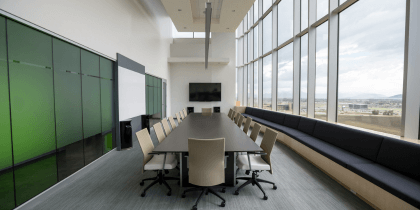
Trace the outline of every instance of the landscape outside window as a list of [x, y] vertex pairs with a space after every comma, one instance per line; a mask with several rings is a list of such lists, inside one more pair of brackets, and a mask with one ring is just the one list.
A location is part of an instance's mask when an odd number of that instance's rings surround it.
[[300, 86], [300, 115], [303, 116], [307, 116], [307, 85], [308, 61], [308, 36], [306, 33], [305, 35], [301, 37], [301, 72], [300, 79], [301, 77]]
[[271, 102], [272, 96], [272, 54], [269, 55], [263, 58], [263, 108], [262, 106], [263, 109], [272, 110], [272, 100]]
[[277, 103], [277, 111], [286, 113], [291, 114], [293, 113], [292, 106], [293, 108], [293, 45], [289, 44], [278, 51], [278, 80], [277, 78], [278, 83], [277, 88], [278, 86], [277, 98], [278, 96]]
[[258, 107], [258, 61], [255, 61], [253, 65], [254, 65], [254, 107]]
[[350, 125], [397, 135], [401, 134], [401, 123], [404, 57], [405, 22], [405, 0], [365, 0], [357, 2], [347, 9], [340, 13], [339, 32], [339, 75], [338, 98], [338, 122]]
[[316, 83], [315, 92], [315, 118], [321, 119], [323, 120], [327, 120], [327, 99], [328, 77], [328, 22], [326, 22], [316, 28], [316, 76], [315, 85]]

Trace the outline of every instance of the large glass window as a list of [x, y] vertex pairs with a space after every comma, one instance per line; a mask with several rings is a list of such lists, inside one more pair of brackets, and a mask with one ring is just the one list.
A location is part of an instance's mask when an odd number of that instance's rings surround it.
[[245, 15], [244, 19], [243, 20], [243, 27], [244, 29], [243, 28], [244, 34], [248, 29], [248, 21], [247, 16], [249, 15]]
[[262, 0], [263, 2], [262, 1], [263, 5], [262, 4], [263, 7], [263, 15], [272, 5], [272, 0]]
[[243, 68], [243, 75], [242, 79], [243, 83], [243, 102], [242, 106], [247, 106], [248, 92], [248, 75], [247, 77], [248, 69], [248, 65], [245, 65]]
[[248, 62], [251, 62], [253, 59], [253, 55], [254, 55], [251, 46], [252, 48], [253, 42], [252, 36], [253, 34], [253, 30], [252, 28], [248, 34]]
[[278, 51], [278, 78], [277, 83], [278, 81], [277, 89], [278, 87], [277, 98], [277, 111], [281, 112], [285, 112], [291, 114], [293, 113], [292, 109], [293, 105], [293, 43], [284, 47]]
[[338, 98], [338, 122], [341, 123], [378, 131], [399, 135], [401, 131], [401, 120], [404, 58], [405, 20], [406, 0], [364, 0], [359, 1], [340, 13], [339, 26], [339, 75]]
[[302, 31], [307, 28], [308, 28], [308, 13], [309, 9], [308, 4], [308, 0], [301, 0], [301, 31]]
[[327, 14], [328, 14], [329, 2], [329, 0], [317, 0], [317, 20], [323, 17]]
[[244, 64], [248, 63], [248, 34], [245, 34], [244, 37], [244, 41], [243, 39], [244, 43], [244, 49], [243, 47], [244, 51]]
[[272, 94], [272, 54], [269, 54], [269, 55], [263, 58], [263, 109], [273, 110], [272, 109], [272, 100], [271, 102]]
[[253, 17], [254, 21], [253, 21], [254, 23], [258, 21], [259, 17], [258, 8], [258, 0], [256, 0], [254, 3], [253, 7], [254, 13], [254, 19]]
[[248, 12], [247, 18], [248, 18], [247, 22], [248, 24], [248, 28], [252, 28], [251, 27], [253, 24], [253, 20], [251, 19], [252, 17], [252, 10], [253, 12], [252, 6], [251, 8]]
[[307, 116], [307, 94], [308, 94], [307, 90], [308, 66], [308, 34], [305, 34], [305, 35], [301, 37], [301, 61], [300, 90], [300, 115], [305, 116]]
[[254, 65], [254, 91], [253, 89], [254, 93], [254, 102], [253, 106], [255, 107], [258, 107], [258, 83], [259, 85], [258, 80], [259, 76], [258, 75], [258, 61], [255, 61], [253, 65]]
[[283, 43], [293, 37], [293, 0], [283, 0], [279, 3], [278, 8], [278, 43], [279, 45]]
[[249, 65], [248, 66], [248, 83], [247, 88], [248, 96], [247, 94], [248, 99], [247, 102], [247, 106], [250, 107], [252, 106], [252, 102], [253, 102], [251, 99], [252, 89], [252, 85], [253, 69], [251, 64]]
[[321, 119], [323, 120], [327, 120], [326, 114], [327, 108], [327, 94], [328, 72], [328, 22], [326, 22], [316, 28], [316, 73], [315, 104], [315, 118]]
[[238, 101], [238, 85], [239, 85], [238, 81], [239, 77], [238, 76], [239, 72], [239, 68], [236, 68], [236, 73], [235, 77], [236, 75], [235, 83], [236, 81], [235, 89], [236, 101]]
[[259, 25], [255, 26], [253, 30], [254, 36], [253, 38], [254, 42], [254, 59], [255, 59], [259, 57], [258, 48], [259, 50], [258, 39], [258, 26]]
[[264, 54], [272, 50], [272, 13], [270, 12], [263, 20], [263, 54]]

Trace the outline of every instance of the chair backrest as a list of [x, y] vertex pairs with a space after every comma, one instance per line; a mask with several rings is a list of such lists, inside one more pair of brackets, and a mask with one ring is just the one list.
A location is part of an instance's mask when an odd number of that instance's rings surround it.
[[235, 124], [238, 124], [239, 117], [240, 113], [236, 112], [236, 114], [234, 120]]
[[256, 140], [259, 134], [261, 129], [261, 125], [257, 123], [255, 123], [253, 127], [252, 131], [250, 135], [250, 137], [255, 143], [256, 141]]
[[247, 134], [248, 134], [249, 128], [252, 121], [252, 120], [253, 119], [248, 116], [245, 123], [243, 131]]
[[140, 131], [136, 132], [137, 139], [138, 139], [141, 149], [143, 153], [143, 165], [142, 170], [144, 167], [144, 166], [153, 156], [149, 154], [149, 153], [153, 151], [154, 147], [153, 143], [148, 132], [147, 128], [145, 128]]
[[176, 125], [174, 120], [172, 116], [170, 116], [169, 119], [172, 129], [172, 130], [176, 128]]
[[232, 118], [233, 111], [234, 110], [230, 109], [228, 115], [229, 118]]
[[266, 130], [260, 146], [264, 151], [268, 155], [262, 155], [261, 158], [265, 160], [270, 166], [270, 173], [274, 172], [271, 166], [271, 160], [270, 158], [271, 152], [274, 146], [275, 142], [277, 138], [278, 132], [275, 131], [269, 128], [266, 128]]
[[199, 186], [214, 186], [225, 182], [225, 167], [224, 163], [225, 157], [225, 138], [211, 139], [198, 139], [188, 138], [189, 166], [189, 183]]
[[231, 120], [233, 121], [236, 114], [236, 112], [234, 111], [232, 111]]
[[185, 117], [187, 117], [187, 115], [188, 115], [186, 110], [185, 109], [184, 107], [183, 112]]
[[176, 113], [176, 117], [178, 122], [178, 125], [182, 122], [178, 113]]
[[241, 127], [244, 119], [243, 115], [239, 114], [238, 120], [237, 124], [239, 128]]
[[163, 126], [163, 127], [166, 134], [167, 137], [171, 132], [168, 122], [166, 118], [165, 118], [161, 121]]
[[211, 114], [212, 113], [212, 109], [210, 108], [202, 108], [202, 113], [205, 114]]
[[153, 125], [153, 127], [154, 129], [159, 142], [160, 144], [166, 137], [164, 133], [160, 122], [159, 122]]
[[179, 112], [182, 120], [186, 119], [185, 118], [181, 110], [180, 112]]

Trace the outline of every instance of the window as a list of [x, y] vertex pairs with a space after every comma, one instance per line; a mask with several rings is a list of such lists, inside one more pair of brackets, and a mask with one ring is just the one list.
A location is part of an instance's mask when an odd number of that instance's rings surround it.
[[263, 15], [272, 5], [272, 0], [261, 0], [263, 1], [262, 4], [263, 2], [262, 8], [263, 6]]
[[270, 12], [263, 20], [263, 54], [264, 54], [272, 50], [272, 13]]
[[259, 57], [258, 48], [258, 26], [259, 25], [255, 26], [253, 30], [254, 34], [254, 59], [258, 58]]
[[257, 22], [259, 18], [258, 7], [258, 0], [256, 0], [253, 6], [254, 14], [254, 21], [252, 22], [256, 23]]
[[239, 77], [238, 78], [239, 70], [240, 69], [236, 68], [236, 81], [235, 79], [236, 84], [235, 87], [236, 101], [238, 101], [238, 85], [239, 85], [238, 81]]
[[293, 0], [283, 0], [279, 3], [278, 10], [278, 45], [280, 45], [286, 41], [293, 37]]
[[345, 124], [392, 134], [400, 135], [401, 129], [402, 94], [403, 89], [405, 25], [406, 0], [364, 0], [357, 2], [339, 14], [339, 43], [338, 108], [338, 122]]
[[301, 0], [301, 31], [306, 30], [304, 29], [308, 28], [308, 10], [309, 12], [308, 0]]
[[244, 49], [243, 39], [245, 38], [241, 37], [239, 40], [238, 45], [239, 62], [239, 65], [243, 65], [244, 63], [243, 56], [244, 58], [243, 54], [244, 52], [243, 48]]
[[254, 81], [254, 102], [253, 106], [256, 107], [258, 107], [258, 77], [259, 79], [258, 72], [258, 61], [255, 61], [253, 65], [254, 69], [254, 79], [253, 77]]
[[253, 20], [250, 18], [252, 18], [252, 14], [251, 16], [253, 9], [252, 11], [252, 6], [251, 8], [248, 12], [247, 18], [248, 18], [247, 22], [248, 24], [248, 28], [252, 28], [251, 27], [253, 24]]
[[307, 116], [307, 88], [308, 65], [308, 34], [305, 34], [305, 35], [301, 37], [301, 65], [300, 86], [300, 115], [303, 116]]
[[328, 22], [326, 22], [316, 28], [316, 72], [315, 85], [316, 83], [315, 92], [315, 118], [321, 119], [323, 120], [327, 120], [326, 114], [327, 108], [327, 94], [328, 72]]
[[252, 90], [252, 83], [253, 71], [252, 64], [248, 65], [248, 81], [247, 90], [248, 94], [247, 97], [248, 95], [247, 105], [248, 107], [252, 107], [252, 102], [251, 98]]
[[243, 56], [244, 60], [244, 64], [248, 63], [248, 34], [245, 34], [243, 38], [244, 40], [243, 39], [244, 43], [244, 49], [243, 47], [244, 53], [244, 58]]
[[329, 2], [329, 0], [317, 0], [317, 20], [318, 20], [323, 17], [327, 14], [328, 14]]
[[263, 109], [272, 110], [272, 103], [271, 99], [272, 93], [272, 54], [269, 54], [269, 55], [263, 58]]
[[243, 83], [243, 102], [242, 106], [247, 106], [248, 92], [248, 75], [247, 77], [248, 69], [248, 65], [245, 65], [243, 68], [243, 75], [242, 79]]
[[248, 29], [248, 20], [247, 16], [249, 15], [246, 14], [243, 20], [243, 28], [244, 34]]
[[248, 62], [251, 62], [253, 59], [253, 55], [254, 55], [251, 47], [253, 46], [253, 41], [252, 37], [253, 33], [253, 29], [252, 28], [248, 34]]
[[277, 83], [278, 81], [277, 89], [278, 87], [277, 98], [277, 111], [291, 114], [293, 113], [292, 109], [293, 105], [293, 44], [289, 44], [278, 51], [278, 76]]

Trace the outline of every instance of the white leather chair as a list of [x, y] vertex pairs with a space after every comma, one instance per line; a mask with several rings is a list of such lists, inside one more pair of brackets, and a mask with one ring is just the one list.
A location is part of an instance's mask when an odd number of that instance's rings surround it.
[[261, 129], [261, 125], [257, 123], [255, 123], [252, 129], [252, 131], [250, 135], [250, 137], [255, 143], [256, 141], [256, 140], [259, 134]]
[[232, 118], [233, 110], [231, 108], [228, 113], [228, 117], [231, 118]]
[[183, 112], [185, 117], [187, 117], [187, 115], [188, 115], [186, 110], [185, 109], [184, 107]]
[[243, 115], [239, 114], [237, 125], [240, 129], [241, 127], [244, 119]]
[[174, 114], [176, 115], [178, 126], [180, 125], [182, 121], [179, 115], [179, 113]]
[[175, 129], [177, 125], [176, 124], [173, 117], [171, 116], [170, 115], [169, 120], [173, 131]]
[[251, 121], [252, 123], [252, 118], [248, 117], [247, 118], [243, 129], [244, 133], [248, 134], [248, 132], [250, 127]]
[[166, 118], [163, 118], [165, 119], [161, 119], [163, 120], [161, 121], [165, 132], [166, 134], [167, 137], [171, 132], [171, 130], [169, 126], [168, 122]]

